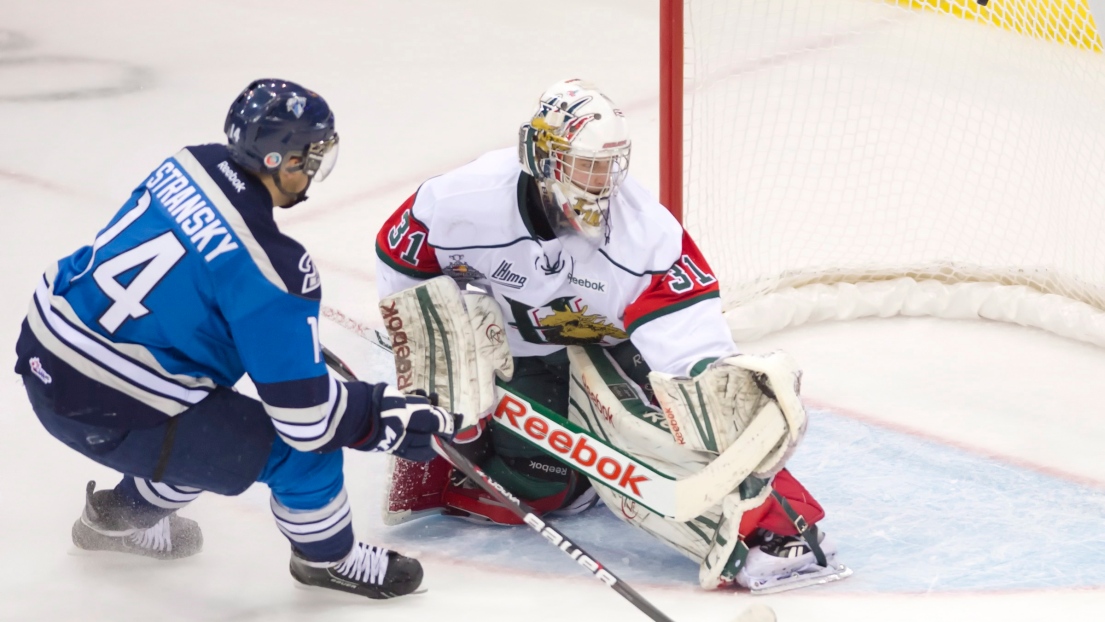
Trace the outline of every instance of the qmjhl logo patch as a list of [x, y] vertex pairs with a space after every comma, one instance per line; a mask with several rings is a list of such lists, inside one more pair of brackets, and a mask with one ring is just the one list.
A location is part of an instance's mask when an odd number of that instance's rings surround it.
[[522, 276], [512, 271], [513, 264], [504, 259], [491, 275], [491, 280], [502, 285], [515, 289], [520, 289], [524, 287], [528, 277]]

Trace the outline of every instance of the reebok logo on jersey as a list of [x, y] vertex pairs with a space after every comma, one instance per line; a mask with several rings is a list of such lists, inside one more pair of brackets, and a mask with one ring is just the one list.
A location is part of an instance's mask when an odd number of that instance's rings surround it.
[[512, 263], [503, 260], [491, 276], [491, 280], [505, 286], [515, 289], [521, 289], [525, 285], [527, 278], [511, 271]]
[[593, 282], [587, 279], [582, 279], [576, 278], [573, 273], [569, 273], [568, 279], [571, 284], [598, 292], [605, 293], [605, 283], [596, 281]]
[[218, 170], [223, 173], [223, 174], [238, 193], [243, 192], [246, 188], [245, 184], [240, 179], [235, 171], [230, 166], [227, 161], [224, 160], [217, 165]]
[[42, 366], [39, 357], [32, 357], [29, 361], [29, 366], [33, 374], [40, 379], [43, 383], [48, 385], [52, 383], [52, 378], [45, 370]]
[[301, 258], [298, 265], [298, 269], [305, 274], [302, 286], [301, 293], [305, 295], [317, 289], [321, 286], [320, 276], [311, 259], [308, 253], [305, 252]]

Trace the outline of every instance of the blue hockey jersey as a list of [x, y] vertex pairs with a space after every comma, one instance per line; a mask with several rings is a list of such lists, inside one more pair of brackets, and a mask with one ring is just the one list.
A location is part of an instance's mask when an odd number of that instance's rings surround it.
[[318, 321], [322, 287], [318, 272], [305, 248], [276, 228], [270, 194], [258, 180], [232, 162], [224, 144], [187, 147], [153, 171], [91, 244], [50, 266], [35, 291], [17, 348], [17, 372], [31, 371], [52, 385], [56, 410], [100, 425], [128, 428], [154, 426], [200, 402], [216, 385], [231, 386], [248, 372], [279, 434], [294, 448], [324, 452], [358, 441], [375, 427], [384, 385], [339, 382], [329, 376], [321, 356]]

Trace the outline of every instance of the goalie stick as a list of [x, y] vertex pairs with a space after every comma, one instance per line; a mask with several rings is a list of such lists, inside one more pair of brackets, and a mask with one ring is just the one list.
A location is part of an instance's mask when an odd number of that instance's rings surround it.
[[[747, 458], [758, 454], [753, 449], [765, 439], [779, 439], [785, 434], [787, 423], [779, 412], [767, 412], [756, 418], [740, 438], [703, 469], [681, 477], [670, 477], [632, 456], [610, 446], [590, 432], [570, 422], [565, 418], [512, 392], [500, 385], [493, 415], [507, 432], [533, 445], [545, 453], [657, 514], [682, 522], [690, 521], [716, 505], [748, 476], [760, 461]], [[339, 324], [376, 345], [380, 346], [380, 333], [338, 311]]]
[[[675, 622], [659, 610], [630, 586], [621, 580], [562, 533], [539, 517], [524, 503], [468, 460], [447, 442], [438, 437], [434, 437], [435, 450], [505, 507], [520, 518], [535, 531], [585, 569], [593, 576], [611, 588], [655, 622]], [[758, 604], [747, 608], [732, 622], [776, 622], [776, 617], [772, 608]], [[322, 346], [322, 354], [326, 364], [347, 381], [357, 380], [352, 370], [326, 347]]]

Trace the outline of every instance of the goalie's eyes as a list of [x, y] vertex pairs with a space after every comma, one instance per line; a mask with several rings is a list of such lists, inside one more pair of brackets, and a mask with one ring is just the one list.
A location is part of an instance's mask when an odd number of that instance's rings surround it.
[[615, 169], [615, 164], [613, 158], [604, 158], [598, 159], [564, 156], [563, 163], [568, 179], [572, 184], [589, 193], [600, 195], [605, 194], [613, 185], [612, 173]]

